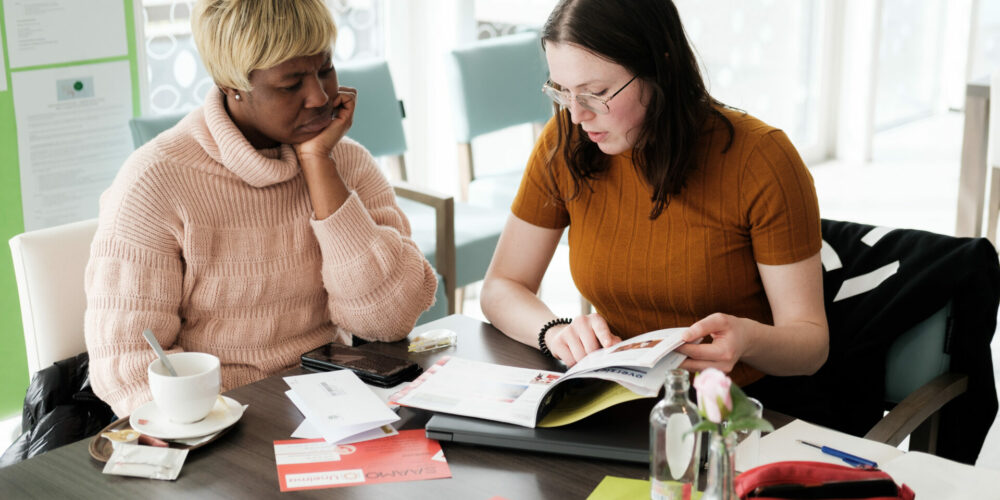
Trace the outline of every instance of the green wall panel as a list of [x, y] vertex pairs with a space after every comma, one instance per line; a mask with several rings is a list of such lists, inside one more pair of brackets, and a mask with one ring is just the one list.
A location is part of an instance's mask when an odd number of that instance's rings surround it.
[[[10, 90], [11, 74], [6, 67], [0, 69], [5, 72], [7, 91], [0, 92], [0, 180], [0, 252], [0, 381], [0, 419], [20, 412], [28, 381], [27, 364], [19, 304], [8, 242], [10, 238], [24, 231], [20, 186], [17, 140], [12, 94]], [[7, 40], [2, 5], [0, 5], [0, 34]], [[4, 46], [4, 62], [10, 61], [5, 41]]]
[[[3, 67], [7, 83], [7, 90], [0, 93], [0, 241], [0, 319], [0, 396], [0, 420], [20, 413], [28, 383], [27, 362], [19, 302], [8, 241], [12, 237], [24, 231], [16, 125], [11, 87], [11, 73], [7, 67]], [[139, 116], [141, 99], [138, 82], [141, 74], [137, 62], [137, 41], [133, 0], [123, 0], [125, 18], [117, 21], [125, 23], [128, 40], [128, 55], [133, 91], [133, 116]], [[10, 65], [3, 7], [0, 2], [0, 35], [3, 41], [5, 64]], [[48, 66], [71, 66], [94, 60]], [[22, 71], [32, 68], [18, 68]]]

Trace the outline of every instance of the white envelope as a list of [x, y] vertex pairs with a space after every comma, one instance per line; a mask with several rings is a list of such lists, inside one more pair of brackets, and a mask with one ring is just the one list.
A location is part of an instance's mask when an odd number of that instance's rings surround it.
[[[397, 435], [398, 431], [391, 425], [384, 425], [380, 427], [349, 436], [334, 444], [350, 444], [382, 438]], [[314, 439], [323, 437], [321, 433], [313, 426], [307, 418], [291, 433], [291, 438], [304, 439]], [[295, 397], [293, 391], [285, 392], [290, 398]]]
[[283, 378], [297, 397], [290, 399], [309, 421], [314, 425], [325, 440], [331, 443], [337, 443], [349, 437], [399, 420], [399, 416], [391, 410], [350, 370], [338, 370]]

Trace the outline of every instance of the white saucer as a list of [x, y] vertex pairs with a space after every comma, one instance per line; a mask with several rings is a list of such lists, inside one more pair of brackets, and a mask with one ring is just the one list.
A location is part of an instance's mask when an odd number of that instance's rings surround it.
[[154, 401], [150, 401], [133, 412], [129, 419], [130, 426], [141, 433], [153, 437], [161, 439], [185, 439], [205, 436], [222, 430], [232, 425], [239, 420], [244, 412], [245, 406], [229, 397], [221, 396], [209, 414], [202, 420], [188, 424], [180, 424], [172, 422], [166, 416], [161, 414]]

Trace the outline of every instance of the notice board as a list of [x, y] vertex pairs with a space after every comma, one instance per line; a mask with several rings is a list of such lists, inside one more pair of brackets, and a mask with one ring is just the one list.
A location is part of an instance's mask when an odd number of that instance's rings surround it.
[[[8, 240], [19, 233], [96, 217], [99, 196], [109, 185], [132, 148], [127, 119], [140, 114], [140, 74], [136, 18], [141, 20], [141, 6], [133, 0], [3, 0], [0, 6], [0, 188], [0, 320], [0, 381], [0, 419], [19, 414], [28, 382], [27, 367], [21, 317]], [[83, 288], [83, 282], [66, 284]]]

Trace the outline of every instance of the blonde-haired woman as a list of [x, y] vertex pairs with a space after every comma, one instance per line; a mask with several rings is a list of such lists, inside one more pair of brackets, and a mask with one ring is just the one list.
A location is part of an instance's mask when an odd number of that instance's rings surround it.
[[200, 108], [130, 156], [101, 201], [99, 230], [93, 243], [86, 281], [88, 300], [85, 328], [94, 391], [120, 415], [126, 415], [150, 399], [144, 370], [154, 356], [140, 335], [148, 327], [169, 352], [188, 350], [213, 353], [221, 359], [223, 390], [247, 384], [297, 364], [302, 353], [333, 340], [350, 344], [352, 335], [374, 341], [402, 340], [432, 302], [437, 281], [430, 266], [409, 236], [409, 224], [396, 204], [392, 189], [366, 149], [344, 136], [351, 124], [357, 95], [354, 89], [339, 86], [330, 51], [337, 30], [323, 0], [276, 1], [200, 0], [192, 15], [193, 34], [202, 59], [217, 85]]

